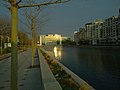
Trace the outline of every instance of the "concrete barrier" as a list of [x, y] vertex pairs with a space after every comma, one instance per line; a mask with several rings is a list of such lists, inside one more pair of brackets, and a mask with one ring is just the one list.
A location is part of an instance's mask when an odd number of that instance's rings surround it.
[[0, 56], [0, 61], [11, 56], [11, 53], [6, 54]]
[[39, 55], [40, 66], [41, 68], [42, 79], [44, 86], [45, 90], [62, 90], [61, 86], [59, 84], [52, 73], [45, 59], [44, 58], [44, 57], [40, 51], [38, 49]]
[[79, 90], [96, 90], [94, 88], [82, 79], [74, 73], [69, 69], [62, 64], [58, 62], [58, 63], [66, 72], [67, 73], [70, 75], [71, 75], [71, 76], [81, 87], [81, 89]]
[[[11, 53], [6, 53], [8, 54], [4, 54], [0, 56], [0, 61], [6, 58], [7, 58], [11, 57]], [[20, 53], [25, 52], [23, 50], [19, 50], [18, 53]]]
[[57, 61], [57, 62], [66, 72], [67, 73], [70, 75], [71, 75], [72, 78], [81, 86], [80, 90], [97, 90], [95, 89], [90, 85], [78, 76], [69, 69], [62, 64], [57, 60], [55, 59], [54, 54], [53, 52], [43, 50], [54, 60]]

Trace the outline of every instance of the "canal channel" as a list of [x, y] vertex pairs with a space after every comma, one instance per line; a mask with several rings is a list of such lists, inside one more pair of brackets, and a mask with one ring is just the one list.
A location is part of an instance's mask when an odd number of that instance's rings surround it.
[[56, 59], [67, 67], [80, 77], [90, 84], [92, 86], [98, 90], [120, 90], [120, 49], [101, 48], [96, 48], [82, 47], [47, 47], [46, 50], [54, 51]]

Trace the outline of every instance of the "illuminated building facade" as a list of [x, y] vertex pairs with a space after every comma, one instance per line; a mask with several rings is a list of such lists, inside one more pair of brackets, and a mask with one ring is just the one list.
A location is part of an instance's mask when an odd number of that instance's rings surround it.
[[74, 33], [74, 39], [77, 44], [82, 45], [100, 45], [107, 46], [112, 45], [110, 46], [119, 45], [120, 47], [120, 9], [119, 11], [119, 15], [117, 16], [113, 16], [106, 19], [105, 20], [97, 19], [90, 23], [85, 24], [85, 27], [84, 28], [80, 28], [78, 32]]
[[62, 36], [57, 34], [48, 34], [46, 35], [40, 35], [39, 37], [39, 41], [37, 42], [39, 42], [38, 46], [45, 45], [62, 45]]

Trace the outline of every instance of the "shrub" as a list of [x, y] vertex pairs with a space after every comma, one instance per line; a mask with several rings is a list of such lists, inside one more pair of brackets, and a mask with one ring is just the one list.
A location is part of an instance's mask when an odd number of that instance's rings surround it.
[[[8, 48], [3, 48], [2, 50], [2, 54], [6, 54], [11, 52], [11, 48], [10, 47]], [[1, 53], [1, 48], [0, 51]]]

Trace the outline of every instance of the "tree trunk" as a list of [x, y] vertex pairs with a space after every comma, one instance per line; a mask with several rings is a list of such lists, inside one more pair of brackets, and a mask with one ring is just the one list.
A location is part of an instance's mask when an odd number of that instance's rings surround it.
[[0, 45], [1, 53], [2, 56], [2, 51], [3, 45], [2, 41], [3, 43], [2, 38], [2, 34], [1, 36], [1, 45], [0, 43], [1, 47]]
[[17, 39], [18, 25], [18, 8], [16, 4], [16, 0], [13, 0], [12, 4], [11, 5], [11, 10], [12, 24], [11, 41], [12, 46], [11, 55], [11, 90], [18, 90], [17, 83], [18, 85], [17, 81], [18, 77], [17, 69], [18, 71], [17, 63], [18, 63], [17, 48]]
[[35, 39], [35, 20], [33, 16], [32, 19], [31, 27], [32, 33], [32, 67], [34, 64], [34, 59], [36, 46], [35, 42], [36, 44]]

